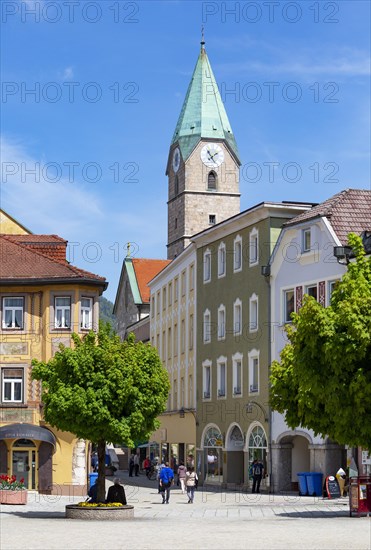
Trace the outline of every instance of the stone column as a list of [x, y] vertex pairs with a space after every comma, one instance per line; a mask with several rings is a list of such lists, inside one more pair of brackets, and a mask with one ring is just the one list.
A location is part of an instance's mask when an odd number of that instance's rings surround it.
[[292, 461], [292, 443], [285, 443], [283, 444], [271, 444], [272, 461], [271, 484], [271, 489], [273, 493], [292, 491], [291, 481]]
[[82, 486], [86, 485], [87, 474], [86, 469], [86, 444], [85, 440], [79, 439], [76, 443], [73, 450], [72, 467], [72, 483], [78, 485]]

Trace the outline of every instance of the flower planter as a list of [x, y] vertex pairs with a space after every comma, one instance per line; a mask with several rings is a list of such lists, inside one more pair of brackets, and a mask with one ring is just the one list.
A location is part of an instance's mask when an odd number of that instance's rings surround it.
[[8, 490], [0, 489], [0, 503], [3, 504], [19, 505], [23, 505], [27, 503], [27, 490], [23, 489], [17, 490]]
[[71, 519], [102, 521], [120, 521], [134, 518], [134, 506], [126, 505], [115, 507], [107, 507], [103, 506], [95, 507], [83, 507], [76, 505], [66, 505], [66, 518]]

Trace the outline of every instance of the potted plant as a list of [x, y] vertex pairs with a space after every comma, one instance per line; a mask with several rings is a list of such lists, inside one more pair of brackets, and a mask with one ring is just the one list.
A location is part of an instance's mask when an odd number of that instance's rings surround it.
[[9, 476], [5, 474], [0, 476], [0, 504], [27, 504], [27, 491], [24, 482], [24, 478], [21, 478], [18, 482], [15, 475]]

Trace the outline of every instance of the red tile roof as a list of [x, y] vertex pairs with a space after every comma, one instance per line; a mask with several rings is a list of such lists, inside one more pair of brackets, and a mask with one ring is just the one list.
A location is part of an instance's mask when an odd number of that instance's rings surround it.
[[11, 239], [18, 243], [22, 244], [58, 261], [66, 262], [66, 257], [67, 241], [56, 235], [35, 235], [31, 234], [27, 235], [16, 234], [16, 235], [8, 235]]
[[371, 190], [347, 189], [337, 194], [320, 204], [288, 221], [284, 225], [285, 227], [294, 225], [308, 221], [318, 217], [326, 217], [330, 222], [332, 227], [342, 244], [347, 244], [347, 236], [351, 231], [359, 235], [364, 231], [371, 230]]
[[141, 258], [133, 258], [132, 262], [136, 277], [141, 297], [143, 303], [150, 303], [150, 290], [148, 286], [149, 281], [151, 280], [171, 262], [171, 260], [143, 259]]
[[[106, 282], [105, 278], [94, 274], [71, 265], [66, 261], [62, 261], [54, 259], [47, 255], [43, 254], [29, 246], [16, 242], [13, 235], [0, 235], [0, 283], [4, 284], [8, 283], [21, 284], [56, 282], [83, 282], [106, 286]], [[61, 242], [64, 240], [57, 237]], [[30, 235], [30, 237], [35, 237], [35, 235]]]

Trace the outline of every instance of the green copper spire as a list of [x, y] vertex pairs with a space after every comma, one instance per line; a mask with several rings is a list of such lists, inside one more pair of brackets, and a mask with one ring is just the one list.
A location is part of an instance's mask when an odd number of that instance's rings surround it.
[[172, 144], [178, 141], [182, 153], [183, 161], [187, 159], [201, 138], [211, 139], [210, 138], [227, 140], [226, 141], [239, 162], [239, 155], [237, 145], [218, 89], [216, 81], [206, 53], [203, 33], [202, 31], [201, 51], [190, 83], [187, 92], [172, 140]]

